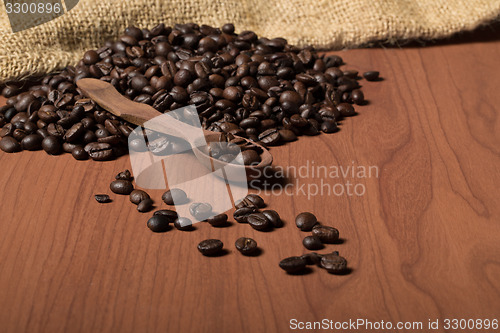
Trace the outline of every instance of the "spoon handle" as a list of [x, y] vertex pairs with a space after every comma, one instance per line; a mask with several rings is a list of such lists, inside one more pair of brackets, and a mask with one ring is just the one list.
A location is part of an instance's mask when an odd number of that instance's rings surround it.
[[77, 81], [77, 85], [82, 91], [86, 95], [107, 111], [133, 124], [140, 126], [162, 133], [182, 138], [192, 144], [199, 138], [204, 136], [204, 130], [195, 127], [176, 119], [170, 115], [161, 113], [149, 105], [132, 101], [120, 94], [110, 83], [96, 79], [84, 78]]

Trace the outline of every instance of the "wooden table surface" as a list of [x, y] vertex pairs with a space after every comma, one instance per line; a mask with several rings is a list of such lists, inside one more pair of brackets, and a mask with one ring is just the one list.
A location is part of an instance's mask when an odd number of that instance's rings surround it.
[[[131, 166], [127, 156], [111, 162], [76, 161], [70, 156], [47, 156], [44, 152], [0, 153], [0, 332], [291, 332], [291, 321], [345, 321], [363, 319], [373, 322], [423, 322], [423, 329], [393, 331], [427, 332], [428, 320], [440, 320], [439, 332], [444, 332], [443, 319], [500, 319], [500, 64], [500, 41], [485, 39], [423, 47], [361, 49], [338, 52], [350, 68], [362, 71], [379, 69], [385, 81], [362, 83], [369, 105], [358, 108], [359, 116], [344, 120], [339, 133], [303, 138], [294, 143], [272, 149], [276, 166], [331, 166], [345, 169], [350, 166], [375, 167], [380, 171], [369, 178], [347, 176], [319, 177], [310, 174], [292, 179], [294, 195], [262, 193], [270, 208], [278, 211], [287, 225], [266, 234], [237, 223], [218, 230], [203, 222], [194, 232], [173, 231], [155, 235], [145, 226], [149, 215], [138, 213], [127, 197], [115, 197], [114, 203], [99, 205], [92, 196], [96, 193], [109, 192], [108, 185], [116, 173]], [[309, 275], [289, 276], [277, 266], [282, 258], [307, 252], [300, 243], [305, 235], [294, 226], [294, 216], [303, 211], [313, 211], [323, 223], [339, 228], [344, 243], [327, 246], [321, 253], [337, 250], [348, 259], [352, 273], [337, 277], [315, 267]], [[221, 257], [205, 258], [195, 249], [198, 242], [209, 237], [222, 239], [230, 253]], [[243, 257], [234, 249], [234, 241], [243, 235], [255, 238], [264, 251], [257, 257]], [[324, 184], [347, 191], [347, 182], [367, 191], [362, 195], [313, 195], [315, 188]], [[158, 202], [163, 191], [150, 191]], [[360, 326], [357, 331], [374, 331]]]

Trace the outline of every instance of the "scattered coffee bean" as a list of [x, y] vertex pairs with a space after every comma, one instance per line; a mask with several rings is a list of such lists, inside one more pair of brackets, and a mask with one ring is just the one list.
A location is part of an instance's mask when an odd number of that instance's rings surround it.
[[154, 201], [149, 198], [148, 198], [141, 201], [140, 202], [137, 206], [137, 210], [142, 213], [147, 212], [149, 212], [153, 207]]
[[280, 261], [279, 266], [288, 273], [291, 274], [298, 273], [302, 271], [306, 268], [307, 263], [305, 259], [301, 257], [294, 256], [292, 257], [286, 258]]
[[303, 243], [304, 247], [310, 250], [319, 250], [319, 249], [323, 248], [323, 244], [318, 236], [307, 236], [303, 239]]
[[151, 199], [150, 198], [149, 194], [142, 190], [136, 189], [130, 193], [129, 198], [131, 202], [137, 205], [144, 200], [149, 199]]
[[127, 180], [123, 180], [119, 179], [121, 180], [116, 180], [112, 182], [111, 181], [110, 187], [111, 191], [117, 194], [125, 195], [129, 195], [134, 189], [132, 183]]
[[184, 217], [180, 217], [176, 219], [175, 218], [174, 224], [175, 228], [182, 231], [190, 231], [194, 229], [192, 223], [192, 221], [188, 218]]
[[375, 81], [379, 79], [379, 72], [377, 71], [366, 71], [368, 72], [364, 72], [363, 75], [364, 78], [369, 81]]
[[248, 216], [254, 213], [260, 212], [259, 211], [257, 208], [253, 207], [243, 207], [235, 210], [233, 214], [233, 218], [239, 223], [247, 223]]
[[121, 172], [116, 175], [115, 178], [117, 180], [123, 180], [132, 181], [133, 179], [133, 178], [129, 170], [128, 169], [126, 170]]
[[261, 208], [265, 207], [265, 203], [263, 199], [259, 196], [255, 194], [248, 194], [245, 198], [239, 201], [234, 206], [238, 209], [244, 207], [250, 207]]
[[94, 196], [96, 201], [100, 203], [107, 203], [111, 202], [109, 195], [103, 194], [97, 194]]
[[168, 231], [169, 227], [170, 220], [168, 216], [160, 215], [153, 215], [147, 222], [147, 224], [148, 228], [154, 232], [163, 232]]
[[337, 242], [339, 239], [339, 231], [335, 228], [328, 226], [320, 225], [318, 224], [313, 227], [312, 232], [313, 235], [318, 237], [321, 241], [323, 243], [329, 244]]
[[191, 204], [189, 208], [190, 214], [194, 217], [199, 220], [204, 220], [208, 218], [212, 213], [212, 207], [211, 205], [207, 203], [202, 203], [196, 202], [192, 204]]
[[177, 212], [174, 211], [169, 209], [162, 209], [154, 212], [153, 216], [160, 215], [165, 216], [169, 221], [170, 223], [174, 223], [178, 216]]
[[273, 227], [278, 228], [282, 227], [283, 225], [283, 223], [278, 213], [274, 210], [265, 210], [261, 212], [269, 221]]
[[219, 214], [211, 217], [207, 219], [207, 221], [211, 226], [216, 227], [222, 227], [227, 225], [228, 217], [228, 215], [224, 213], [223, 214]]
[[296, 226], [302, 230], [300, 231], [311, 231], [313, 227], [317, 224], [317, 218], [311, 213], [307, 212], [303, 212], [298, 215], [295, 220]]
[[208, 239], [199, 243], [197, 247], [198, 249], [203, 255], [208, 256], [212, 256], [216, 255], [220, 253], [223, 247], [223, 243], [220, 240], [216, 239]]
[[244, 237], [238, 238], [235, 243], [235, 247], [236, 247], [238, 251], [244, 255], [251, 255], [256, 252], [258, 248], [257, 246], [257, 242], [251, 238]]
[[168, 205], [172, 205], [176, 204], [180, 205], [188, 202], [188, 198], [186, 193], [181, 189], [176, 188], [172, 188], [164, 193], [162, 196], [162, 200]]
[[257, 230], [261, 231], [269, 229], [272, 225], [268, 218], [262, 213], [252, 213], [254, 214], [250, 214], [247, 218], [247, 221], [250, 225], [253, 228]]
[[330, 253], [332, 254], [327, 254], [322, 256], [321, 263], [321, 267], [325, 269], [330, 273], [335, 274], [341, 274], [345, 272], [347, 268], [347, 260], [343, 257], [339, 256], [338, 253]]
[[307, 265], [315, 265], [320, 266], [321, 264], [321, 259], [323, 255], [319, 254], [315, 252], [311, 252], [303, 255], [300, 257], [302, 258], [306, 261]]

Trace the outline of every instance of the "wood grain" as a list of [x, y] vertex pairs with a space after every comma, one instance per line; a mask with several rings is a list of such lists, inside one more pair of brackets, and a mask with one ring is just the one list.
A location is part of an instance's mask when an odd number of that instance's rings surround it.
[[[364, 196], [328, 195], [308, 197], [299, 191], [292, 196], [263, 194], [271, 208], [277, 210], [286, 222], [285, 228], [262, 234], [236, 222], [228, 228], [216, 229], [207, 224], [197, 225], [197, 231], [154, 234], [146, 228], [147, 215], [138, 213], [126, 197], [114, 197], [112, 204], [98, 205], [93, 198], [94, 193], [109, 193], [108, 184], [117, 172], [129, 167], [127, 156], [111, 162], [74, 161], [70, 156], [49, 157], [41, 151], [0, 155], [0, 332], [287, 332], [292, 318], [302, 321], [365, 319], [373, 321], [422, 321], [426, 326], [428, 319], [461, 318], [500, 318], [500, 95], [497, 90], [500, 85], [500, 41], [486, 41], [421, 48], [363, 49], [340, 52], [348, 67], [362, 71], [379, 68], [385, 81], [375, 83], [365, 82], [363, 89], [371, 104], [358, 108], [360, 115], [344, 120], [339, 133], [305, 138], [288, 145], [272, 149], [275, 166], [303, 166], [308, 161], [318, 166], [378, 166], [379, 178], [354, 179], [350, 176], [323, 180], [331, 186], [348, 181], [366, 186]], [[353, 272], [344, 276], [334, 276], [314, 267], [310, 275], [288, 276], [277, 266], [280, 258], [305, 253], [300, 240], [306, 235], [293, 226], [294, 216], [302, 211], [313, 211], [323, 223], [339, 228], [344, 244], [327, 246], [323, 253], [338, 249], [348, 260]], [[209, 237], [221, 239], [230, 252], [217, 258], [203, 258], [196, 250], [197, 242]], [[264, 250], [260, 257], [242, 257], [234, 248], [234, 241], [241, 236], [252, 236]], [[320, 184], [321, 178], [306, 177], [289, 180], [297, 185]], [[159, 202], [160, 190], [150, 192]]]

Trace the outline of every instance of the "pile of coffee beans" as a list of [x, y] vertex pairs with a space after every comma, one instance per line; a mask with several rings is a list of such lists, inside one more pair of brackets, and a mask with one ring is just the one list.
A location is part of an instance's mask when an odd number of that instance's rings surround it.
[[[60, 72], [47, 75], [37, 84], [24, 91], [19, 84], [11, 83], [1, 91], [7, 99], [7, 105], [0, 108], [0, 149], [10, 153], [26, 150], [43, 150], [52, 155], [68, 152], [77, 160], [91, 159], [99, 161], [108, 160], [126, 153], [127, 139], [132, 132], [133, 126], [109, 113], [84, 96], [75, 83], [82, 78], [95, 78], [111, 83], [120, 93], [137, 102], [148, 104], [162, 113], [188, 105], [195, 105], [203, 128], [213, 131], [234, 134], [269, 146], [295, 140], [299, 135], [314, 135], [320, 132], [330, 133], [338, 130], [338, 120], [356, 114], [353, 104], [364, 105], [364, 97], [358, 82], [358, 71], [342, 69], [343, 61], [340, 57], [319, 55], [312, 47], [300, 48], [290, 45], [285, 39], [258, 37], [253, 31], [243, 31], [237, 34], [232, 24], [226, 24], [220, 28], [190, 23], [170, 27], [160, 24], [149, 30], [130, 26], [118, 40], [106, 42], [100, 49], [87, 51], [76, 66], [69, 66]], [[151, 151], [158, 154], [168, 154], [183, 150], [186, 146], [177, 140], [152, 132], [147, 135]], [[132, 149], [142, 151], [146, 149], [143, 137], [130, 139]], [[240, 162], [259, 160], [251, 149]], [[378, 72], [364, 72], [366, 80], [378, 80]], [[229, 156], [219, 156], [224, 160], [230, 160]]]

